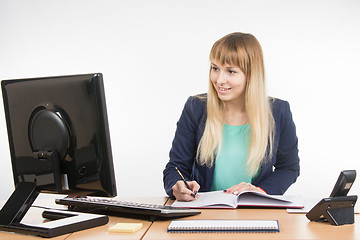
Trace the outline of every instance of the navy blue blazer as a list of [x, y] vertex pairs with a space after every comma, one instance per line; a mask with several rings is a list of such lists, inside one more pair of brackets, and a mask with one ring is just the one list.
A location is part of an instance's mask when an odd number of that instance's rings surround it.
[[[206, 108], [206, 99], [201, 99], [195, 96], [188, 98], [177, 125], [175, 136], [172, 143], [172, 147], [169, 154], [170, 159], [163, 172], [163, 180], [166, 193], [172, 198], [174, 198], [172, 190], [172, 186], [181, 179], [174, 167], [179, 168], [186, 180], [194, 180], [198, 182], [200, 186], [200, 192], [210, 191], [213, 179], [214, 169], [215, 164], [210, 168], [199, 164], [195, 159], [198, 145], [204, 131], [205, 123], [207, 117]], [[298, 140], [296, 134], [296, 130], [288, 102], [278, 99], [272, 98], [270, 101], [276, 128], [275, 132], [272, 158], [262, 162], [260, 171], [256, 178], [252, 179], [252, 184], [261, 188], [270, 194], [282, 195], [296, 180], [299, 175], [300, 171], [298, 152]]]

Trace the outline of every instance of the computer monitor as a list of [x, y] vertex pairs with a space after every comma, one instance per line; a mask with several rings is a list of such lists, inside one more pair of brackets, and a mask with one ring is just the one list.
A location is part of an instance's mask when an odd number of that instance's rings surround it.
[[107, 196], [111, 197], [117, 194], [109, 132], [102, 73], [89, 74], [24, 79], [5, 80], [1, 82], [13, 173], [13, 178], [15, 185], [24, 182], [34, 182], [39, 190], [43, 192], [66, 194], [71, 195]]
[[102, 73], [23, 79], [5, 80], [1, 82], [13, 173], [13, 179], [16, 186], [15, 190], [0, 211], [0, 231], [10, 231], [47, 237], [51, 237], [106, 224], [109, 219], [104, 215], [65, 212], [52, 210], [47, 214], [61, 216], [58, 220], [37, 225], [21, 224], [22, 219], [40, 192], [68, 194], [68, 195], [113, 196], [117, 195], [109, 131]]

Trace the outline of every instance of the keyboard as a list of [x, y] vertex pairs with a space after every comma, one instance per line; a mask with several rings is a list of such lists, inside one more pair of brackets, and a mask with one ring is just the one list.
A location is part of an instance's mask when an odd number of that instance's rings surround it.
[[166, 206], [153, 204], [141, 203], [122, 201], [111, 199], [91, 197], [74, 197], [76, 198], [68, 197], [64, 198], [55, 200], [56, 204], [65, 205], [69, 207], [69, 210], [75, 211], [96, 213], [108, 215], [119, 216], [125, 216], [130, 215], [130, 217], [149, 218], [170, 218], [190, 216], [200, 214], [201, 212], [200, 210], [185, 208]]

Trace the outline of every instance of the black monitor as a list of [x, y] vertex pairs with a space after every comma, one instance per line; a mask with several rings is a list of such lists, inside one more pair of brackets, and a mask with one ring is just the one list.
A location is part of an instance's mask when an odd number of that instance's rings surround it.
[[[40, 225], [25, 225], [20, 222], [40, 192], [88, 196], [104, 196], [111, 197], [117, 194], [109, 132], [102, 73], [90, 74], [23, 79], [5, 80], [1, 82], [13, 173], [13, 179], [16, 187], [13, 193], [0, 211], [0, 231], [9, 231], [48, 237], [52, 237], [105, 224], [109, 221], [108, 216], [92, 214], [64, 212], [52, 210], [47, 214], [59, 216], [50, 225], [47, 221]], [[67, 216], [73, 219], [68, 221]]]
[[24, 79], [6, 80], [1, 82], [13, 173], [13, 178], [15, 185], [24, 182], [34, 182], [40, 191], [53, 193], [86, 195], [93, 196], [117, 196], [108, 124], [102, 73], [89, 74]]

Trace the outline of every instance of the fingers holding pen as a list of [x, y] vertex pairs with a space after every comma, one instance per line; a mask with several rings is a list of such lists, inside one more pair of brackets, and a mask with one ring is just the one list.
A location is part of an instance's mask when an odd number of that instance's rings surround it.
[[[174, 189], [174, 186], [177, 186], [177, 188], [175, 188], [175, 190], [180, 190], [179, 192], [183, 194], [178, 196], [174, 195], [179, 193], [177, 192], [172, 194], [178, 199], [176, 200], [192, 201], [185, 196], [186, 192], [192, 196], [194, 198], [191, 200], [197, 199], [197, 193], [200, 187], [197, 183], [196, 181], [190, 181], [190, 182], [192, 186], [189, 185], [189, 184], [184, 177], [181, 172], [176, 166], [175, 168], [181, 178], [182, 179], [183, 184], [181, 184], [179, 183], [180, 179], [173, 187], [173, 191]], [[185, 188], [184, 190], [184, 186], [185, 184]], [[187, 191], [188, 189], [190, 191]]]
[[185, 185], [184, 181], [180, 180], [172, 187], [173, 193], [173, 194], [177, 200], [182, 201], [192, 201], [197, 199], [198, 197], [197, 193], [200, 187], [198, 183], [195, 181], [191, 181], [187, 182], [189, 187], [189, 188]]
[[189, 186], [193, 193], [194, 193], [196, 199], [198, 196], [197, 192], [198, 194], [200, 187], [200, 185], [195, 181], [190, 181], [188, 182], [187, 182]]

